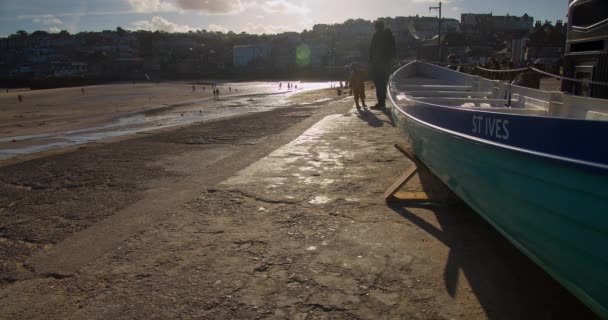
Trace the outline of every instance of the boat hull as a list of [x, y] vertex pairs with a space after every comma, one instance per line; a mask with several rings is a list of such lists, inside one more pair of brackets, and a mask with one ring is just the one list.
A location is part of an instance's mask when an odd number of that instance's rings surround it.
[[559, 162], [480, 140], [470, 139], [425, 122], [408, 113], [408, 108], [394, 104], [392, 111], [393, 119], [407, 137], [417, 157], [438, 177], [479, 214], [522, 251], [603, 318], [608, 318], [608, 225], [608, 175], [594, 170], [586, 170]]

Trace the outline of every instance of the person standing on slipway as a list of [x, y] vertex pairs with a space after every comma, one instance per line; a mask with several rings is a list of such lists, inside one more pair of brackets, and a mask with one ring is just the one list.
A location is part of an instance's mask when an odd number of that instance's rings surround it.
[[370, 61], [372, 69], [372, 74], [373, 80], [376, 90], [377, 104], [370, 108], [377, 109], [383, 109], [386, 105], [387, 85], [392, 61], [396, 56], [396, 50], [394, 37], [390, 29], [385, 29], [383, 21], [377, 20], [374, 25], [376, 31], [372, 39], [370, 47]]

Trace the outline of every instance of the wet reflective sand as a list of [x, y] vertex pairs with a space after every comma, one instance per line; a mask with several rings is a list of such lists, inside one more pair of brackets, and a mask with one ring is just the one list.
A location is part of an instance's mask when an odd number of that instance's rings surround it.
[[20, 92], [24, 97], [24, 103], [17, 103], [16, 92], [3, 93], [0, 98], [0, 160], [24, 154], [28, 154], [144, 132], [233, 116], [246, 113], [265, 111], [281, 107], [293, 106], [292, 97], [299, 93], [331, 87], [329, 82], [308, 83], [292, 82], [298, 89], [287, 90], [287, 82], [260, 82], [247, 82], [245, 83], [223, 83], [216, 86], [221, 90], [219, 99], [212, 97], [212, 85], [194, 85], [187, 83], [147, 84], [127, 84], [87, 87], [83, 95], [80, 88], [73, 88]]

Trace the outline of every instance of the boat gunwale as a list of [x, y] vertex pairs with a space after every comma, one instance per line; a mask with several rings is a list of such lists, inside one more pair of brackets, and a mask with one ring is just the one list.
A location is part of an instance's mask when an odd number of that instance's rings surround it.
[[[516, 112], [520, 110], [539, 111], [547, 111], [543, 109], [506, 107], [504, 108], [493, 107], [491, 108], [481, 108], [457, 106], [445, 105], [427, 102], [407, 97], [416, 97], [399, 90], [399, 93], [403, 94], [408, 101], [412, 101], [421, 104], [430, 105], [430, 106], [446, 108], [471, 112], [480, 112], [492, 114], [508, 115], [513, 116], [519, 116], [539, 118], [553, 119], [557, 119], [573, 121], [590, 122], [604, 123], [608, 122], [604, 120], [592, 119], [585, 119], [577, 117], [561, 117], [546, 115], [532, 115], [534, 116], [518, 113]], [[503, 109], [511, 109], [515, 112], [507, 112]], [[497, 100], [508, 100], [506, 99], [494, 99]], [[500, 111], [496, 110], [491, 109], [500, 109]], [[537, 99], [537, 100], [545, 101], [541, 99]], [[443, 98], [449, 98], [447, 97], [440, 97]]]
[[[542, 114], [545, 110], [528, 108], [529, 109], [516, 109], [505, 107], [456, 107], [455, 109], [468, 111], [471, 112], [480, 112], [488, 114], [498, 115], [513, 116], [517, 115], [522, 116], [532, 116], [538, 118], [542, 117], [547, 118], [546, 116]], [[427, 103], [417, 100], [411, 100], [416, 102], [419, 104], [425, 104], [436, 107], [441, 107], [441, 105], [437, 105], [432, 103]], [[505, 108], [513, 110], [513, 112], [506, 112]]]

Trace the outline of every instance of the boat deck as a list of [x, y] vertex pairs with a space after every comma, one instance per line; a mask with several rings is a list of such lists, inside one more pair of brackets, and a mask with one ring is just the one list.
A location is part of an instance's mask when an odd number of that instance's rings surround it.
[[412, 77], [401, 79], [397, 88], [402, 94], [401, 99], [405, 99], [405, 95], [409, 99], [424, 103], [467, 108], [499, 108], [504, 106], [508, 103], [508, 99], [492, 99], [492, 91], [474, 91], [473, 86], [461, 85], [450, 85], [442, 83], [439, 79], [425, 77]]
[[604, 100], [564, 95], [560, 92], [551, 92], [510, 85], [508, 83], [478, 78], [468, 84], [461, 83], [455, 84], [435, 78], [416, 75], [410, 77], [404, 75], [398, 78], [398, 84], [393, 84], [393, 89], [397, 102], [414, 101], [419, 103], [473, 109], [481, 109], [494, 112], [502, 113], [593, 120], [608, 121], [608, 103]]

